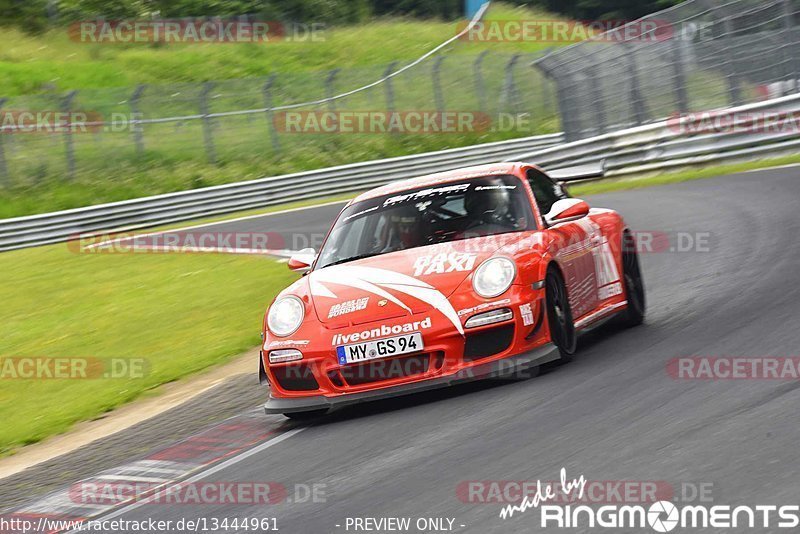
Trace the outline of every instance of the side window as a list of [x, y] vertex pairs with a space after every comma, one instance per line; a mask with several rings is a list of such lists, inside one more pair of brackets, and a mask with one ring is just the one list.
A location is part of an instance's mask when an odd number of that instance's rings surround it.
[[558, 200], [564, 199], [569, 197], [565, 190], [557, 183], [540, 171], [533, 169], [529, 169], [526, 174], [529, 183], [532, 190], [540, 212], [543, 216], [549, 212], [553, 204]]

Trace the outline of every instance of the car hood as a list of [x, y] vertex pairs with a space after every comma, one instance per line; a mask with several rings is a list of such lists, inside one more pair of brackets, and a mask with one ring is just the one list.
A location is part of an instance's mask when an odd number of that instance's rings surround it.
[[473, 238], [394, 252], [315, 270], [307, 276], [309, 292], [318, 320], [330, 328], [339, 328], [399, 317], [410, 314], [423, 313], [435, 308], [445, 314], [461, 330], [460, 322], [448, 299], [482, 262], [492, 256], [500, 249], [520, 239], [524, 234], [514, 233]]

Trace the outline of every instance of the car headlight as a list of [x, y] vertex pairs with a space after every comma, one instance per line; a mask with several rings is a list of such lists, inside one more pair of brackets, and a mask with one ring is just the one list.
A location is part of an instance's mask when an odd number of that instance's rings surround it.
[[290, 335], [296, 331], [300, 326], [304, 318], [304, 306], [300, 299], [294, 296], [286, 296], [276, 301], [269, 310], [268, 319], [268, 327], [270, 331], [277, 336], [282, 337]]
[[507, 258], [500, 257], [487, 260], [478, 267], [473, 278], [473, 288], [478, 295], [485, 298], [491, 298], [496, 297], [504, 293], [511, 286], [516, 274], [516, 267], [514, 262]]

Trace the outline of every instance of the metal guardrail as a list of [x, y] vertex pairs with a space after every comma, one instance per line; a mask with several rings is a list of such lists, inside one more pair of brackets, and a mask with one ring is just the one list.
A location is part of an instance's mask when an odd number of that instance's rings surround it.
[[[65, 241], [83, 233], [136, 229], [278, 204], [364, 190], [399, 179], [501, 160], [521, 160], [537, 163], [559, 179], [567, 181], [666, 170], [676, 167], [717, 162], [732, 159], [753, 158], [800, 152], [800, 94], [710, 113], [678, 117], [565, 144], [560, 133], [354, 164], [219, 186], [27, 217], [0, 220], [0, 251]], [[734, 130], [708, 131], [697, 128], [706, 124], [713, 113], [724, 114], [728, 127], [732, 120], [740, 126]], [[768, 128], [766, 132], [760, 126], [771, 122], [766, 117], [783, 117], [785, 129]]]
[[800, 152], [800, 95], [793, 95], [734, 108], [684, 115], [642, 126], [623, 130], [535, 151], [520, 153], [506, 159], [534, 162], [549, 170], [558, 169], [559, 178], [568, 180], [591, 178], [593, 174], [607, 178], [647, 172], [665, 171], [673, 168], [731, 160], [762, 158]]
[[80, 234], [103, 231], [132, 230], [238, 211], [368, 189], [378, 185], [404, 178], [501, 160], [510, 154], [542, 148], [563, 142], [561, 134], [545, 135], [477, 145], [434, 152], [359, 163], [218, 186], [38, 215], [0, 220], [0, 250], [8, 250], [66, 241]]

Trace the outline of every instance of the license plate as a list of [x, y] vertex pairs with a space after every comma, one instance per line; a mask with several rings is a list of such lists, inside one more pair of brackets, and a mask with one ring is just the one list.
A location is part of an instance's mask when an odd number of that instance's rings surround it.
[[415, 352], [423, 350], [422, 336], [419, 332], [400, 336], [361, 343], [339, 346], [337, 348], [337, 353], [339, 364], [343, 365]]

